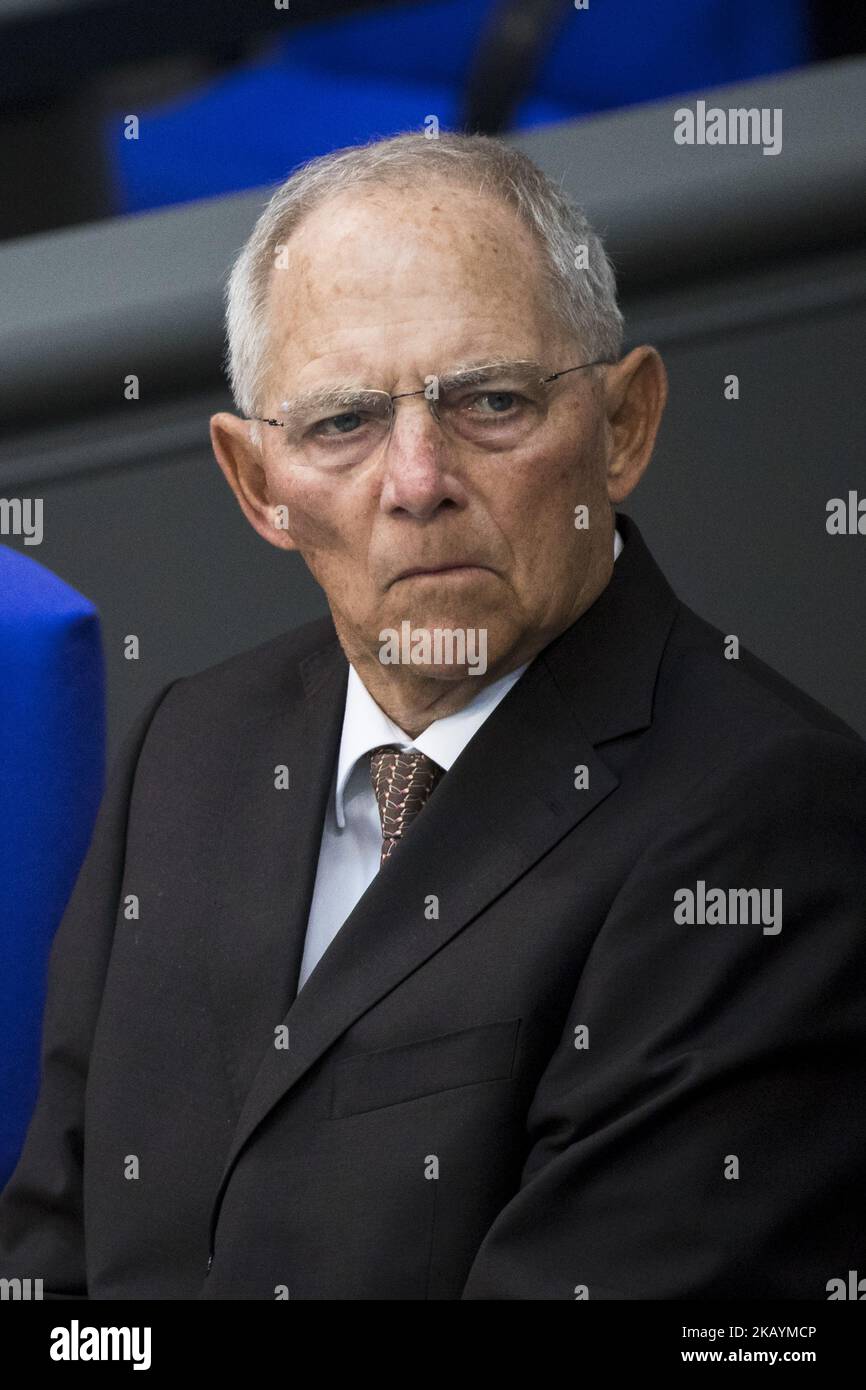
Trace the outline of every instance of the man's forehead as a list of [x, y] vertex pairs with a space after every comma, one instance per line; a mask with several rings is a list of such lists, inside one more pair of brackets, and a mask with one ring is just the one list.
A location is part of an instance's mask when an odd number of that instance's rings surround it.
[[[421, 280], [433, 281], [432, 262], [437, 261], [435, 277], [456, 282], [468, 272], [476, 279], [480, 269], [494, 276], [500, 273], [503, 262], [513, 262], [522, 279], [531, 278], [533, 266], [541, 268], [540, 250], [534, 236], [509, 205], [489, 194], [455, 185], [432, 187], [349, 189], [333, 194], [312, 209], [283, 241], [282, 256], [275, 269], [282, 266], [285, 289], [294, 294], [299, 290], [316, 295], [320, 286], [330, 292], [335, 287], [365, 290], [364, 277], [374, 268], [383, 283], [396, 279], [403, 271], [420, 273]], [[271, 290], [279, 292], [280, 274], [271, 278]]]
[[[460, 243], [437, 255], [423, 226], [417, 233], [417, 248], [390, 234], [386, 220], [382, 237], [345, 235], [345, 257], [315, 234], [324, 226], [303, 223], [287, 242], [284, 269], [271, 275], [268, 313], [271, 364], [281, 379], [273, 383], [281, 396], [321, 386], [374, 386], [397, 391], [401, 379], [468, 370], [503, 358], [510, 361], [542, 356], [542, 345], [553, 332], [546, 279], [534, 276], [526, 254], [509, 238], [499, 242], [496, 255], [479, 235], [467, 267]], [[311, 215], [340, 219], [336, 196]], [[478, 230], [473, 222], [464, 241], [468, 243]]]

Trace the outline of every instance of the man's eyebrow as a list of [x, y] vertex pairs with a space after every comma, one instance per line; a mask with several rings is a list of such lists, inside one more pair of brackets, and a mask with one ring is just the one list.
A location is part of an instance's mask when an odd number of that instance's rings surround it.
[[299, 417], [304, 417], [311, 412], [327, 411], [356, 405], [372, 394], [372, 387], [333, 386], [311, 390], [300, 395], [280, 403], [280, 414], [283, 421], [291, 423]]
[[[438, 379], [440, 389], [445, 390], [480, 384], [501, 377], [517, 376], [524, 380], [542, 376], [544, 368], [533, 359], [496, 359], [484, 358], [457, 365]], [[282, 402], [280, 406], [281, 419], [290, 424], [313, 411], [326, 411], [359, 405], [375, 388], [343, 384], [314, 389]], [[421, 386], [419, 392], [425, 389]]]
[[545, 371], [539, 362], [529, 359], [492, 359], [487, 358], [458, 365], [439, 378], [439, 387], [446, 390], [450, 387], [476, 385], [501, 376], [505, 377], [516, 376], [522, 379], [541, 378]]

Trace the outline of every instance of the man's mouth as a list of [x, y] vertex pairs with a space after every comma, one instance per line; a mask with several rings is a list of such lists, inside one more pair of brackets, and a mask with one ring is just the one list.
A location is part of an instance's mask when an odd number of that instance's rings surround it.
[[488, 568], [469, 561], [464, 562], [457, 562], [439, 566], [423, 566], [413, 567], [398, 574], [392, 582], [396, 582], [403, 579], [428, 575], [437, 575], [470, 573]]

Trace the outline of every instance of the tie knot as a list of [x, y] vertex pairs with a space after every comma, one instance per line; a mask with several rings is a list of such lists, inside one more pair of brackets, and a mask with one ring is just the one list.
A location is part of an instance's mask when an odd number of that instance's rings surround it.
[[382, 828], [383, 842], [380, 864], [383, 864], [416, 815], [421, 811], [434, 788], [444, 774], [444, 769], [418, 749], [401, 750], [392, 746], [381, 746], [370, 753], [371, 778], [378, 805]]

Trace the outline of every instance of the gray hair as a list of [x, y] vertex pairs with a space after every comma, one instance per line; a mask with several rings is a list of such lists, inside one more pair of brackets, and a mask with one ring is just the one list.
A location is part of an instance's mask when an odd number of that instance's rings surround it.
[[277, 246], [284, 245], [306, 215], [331, 196], [362, 185], [391, 183], [400, 186], [435, 175], [495, 196], [513, 208], [539, 240], [552, 311], [589, 357], [618, 359], [622, 347], [623, 317], [617, 305], [614, 271], [600, 240], [582, 213], [525, 154], [498, 139], [482, 135], [442, 132], [434, 139], [415, 131], [338, 150], [303, 163], [274, 193], [237, 258], [226, 287], [227, 369], [236, 406], [245, 417], [261, 414], [269, 334], [267, 300]]

